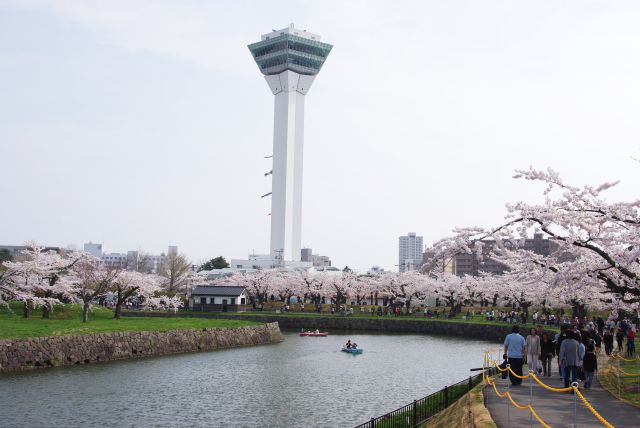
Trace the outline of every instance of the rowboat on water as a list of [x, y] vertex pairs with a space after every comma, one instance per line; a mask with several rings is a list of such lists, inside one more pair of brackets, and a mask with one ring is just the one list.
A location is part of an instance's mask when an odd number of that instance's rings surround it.
[[324, 337], [328, 336], [328, 332], [301, 332], [300, 331], [299, 336], [308, 337]]
[[341, 351], [344, 352], [352, 354], [361, 354], [363, 353], [363, 349], [361, 348], [342, 348]]

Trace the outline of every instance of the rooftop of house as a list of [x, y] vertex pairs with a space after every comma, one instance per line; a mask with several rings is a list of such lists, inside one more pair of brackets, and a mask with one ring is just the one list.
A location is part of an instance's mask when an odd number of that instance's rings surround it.
[[191, 294], [194, 295], [217, 296], [239, 296], [245, 289], [245, 287], [237, 286], [197, 286], [192, 290]]

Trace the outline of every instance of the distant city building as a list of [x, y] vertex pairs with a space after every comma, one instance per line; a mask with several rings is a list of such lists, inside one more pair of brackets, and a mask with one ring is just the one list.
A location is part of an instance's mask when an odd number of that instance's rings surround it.
[[385, 272], [385, 270], [379, 266], [375, 265], [368, 270], [367, 274], [371, 275], [380, 274]]
[[453, 268], [454, 262], [453, 257], [443, 261], [441, 260], [435, 260], [435, 251], [424, 251], [423, 256], [421, 270], [425, 271], [430, 271], [437, 268], [439, 272], [453, 273]]
[[416, 236], [417, 233], [409, 232], [407, 236], [399, 236], [399, 271], [402, 272], [410, 271], [419, 269], [422, 264], [423, 256], [422, 257], [423, 249], [423, 236]]
[[[127, 251], [127, 253], [103, 253], [103, 248], [102, 244], [89, 242], [84, 244], [84, 251], [100, 258], [105, 266], [113, 268], [118, 268], [153, 273], [157, 273], [160, 266], [166, 259], [167, 257], [164, 253], [157, 255], [146, 254], [136, 250]], [[169, 246], [166, 254], [178, 254], [178, 246]]]
[[[5, 245], [0, 245], [0, 250], [6, 250], [13, 259], [18, 259], [22, 256], [22, 252], [28, 248], [27, 246]], [[44, 249], [46, 251], [53, 251], [60, 252], [62, 248], [54, 246], [45, 246]]]
[[301, 261], [307, 261], [305, 262], [311, 261], [312, 253], [312, 249], [310, 248], [302, 248], [301, 251]]
[[300, 268], [305, 269], [312, 267], [312, 262], [302, 261], [292, 262], [294, 261], [285, 261], [280, 258], [273, 259], [270, 254], [249, 254], [247, 259], [231, 259], [230, 268], [240, 270], [253, 270], [270, 269], [291, 268], [296, 269]]
[[301, 262], [311, 262], [313, 267], [326, 267], [331, 266], [331, 259], [327, 256], [316, 255], [312, 254], [312, 248], [301, 248]]
[[[490, 257], [490, 254], [495, 246], [495, 240], [483, 240], [482, 257], [474, 253], [470, 254], [464, 253], [458, 254], [454, 256], [448, 266], [450, 266], [450, 272], [460, 276], [466, 275], [477, 276], [482, 272], [498, 275], [502, 274], [508, 270], [506, 266]], [[544, 238], [542, 233], [535, 233], [533, 238], [526, 239], [520, 244], [522, 249], [528, 250], [543, 256], [548, 256], [559, 250], [559, 244], [551, 240]], [[426, 251], [423, 255], [423, 261], [427, 266], [434, 264], [433, 258], [434, 254]], [[568, 254], [561, 258], [565, 260], [572, 258]], [[509, 242], [505, 242], [505, 246], [509, 246]]]
[[85, 243], [83, 246], [83, 251], [92, 255], [95, 257], [101, 258], [102, 256], [102, 244], [95, 243], [89, 242], [90, 243]]

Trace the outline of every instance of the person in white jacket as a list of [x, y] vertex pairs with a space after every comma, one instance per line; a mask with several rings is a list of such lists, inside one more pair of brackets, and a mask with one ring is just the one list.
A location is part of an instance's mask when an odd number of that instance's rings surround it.
[[526, 338], [526, 348], [527, 362], [529, 369], [535, 373], [537, 373], [538, 363], [541, 353], [540, 338], [537, 333], [537, 328], [530, 328], [530, 334]]

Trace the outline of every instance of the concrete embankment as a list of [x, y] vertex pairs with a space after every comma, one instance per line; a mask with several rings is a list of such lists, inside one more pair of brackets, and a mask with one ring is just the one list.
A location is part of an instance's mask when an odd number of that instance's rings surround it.
[[505, 336], [511, 332], [512, 326], [507, 324], [503, 325], [479, 324], [461, 322], [405, 317], [377, 317], [365, 318], [334, 315], [330, 316], [295, 315], [253, 314], [252, 315], [215, 313], [181, 312], [176, 314], [170, 313], [161, 313], [129, 311], [123, 314], [127, 316], [194, 317], [233, 319], [249, 320], [263, 322], [278, 322], [281, 328], [292, 329], [347, 330], [398, 332], [420, 333], [463, 337], [493, 341], [503, 341]]
[[265, 325], [234, 328], [211, 328], [176, 330], [164, 332], [120, 332], [65, 336], [56, 336], [0, 340], [0, 373], [6, 373], [41, 368], [82, 364], [192, 352], [218, 350], [246, 346], [260, 345], [280, 342], [284, 339], [276, 321]]

